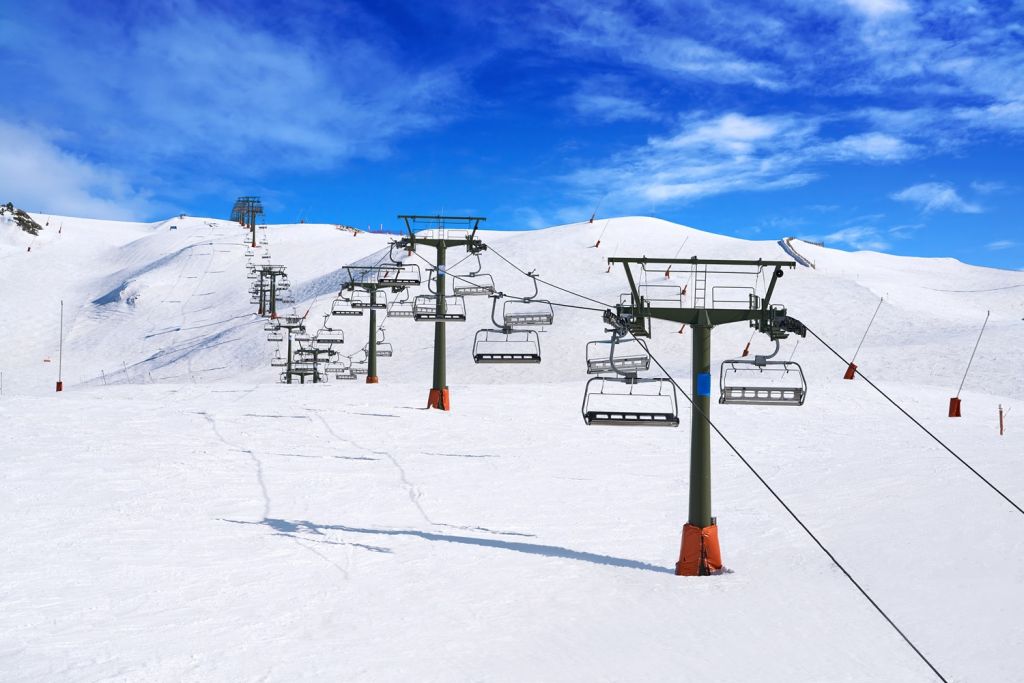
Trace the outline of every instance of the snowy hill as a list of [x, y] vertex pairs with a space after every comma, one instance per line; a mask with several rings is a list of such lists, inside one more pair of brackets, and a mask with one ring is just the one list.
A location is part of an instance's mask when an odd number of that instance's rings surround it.
[[[490, 300], [470, 297], [467, 322], [448, 325], [448, 373], [454, 411], [423, 411], [430, 382], [433, 326], [394, 318], [383, 323], [396, 355], [380, 360], [380, 386], [358, 382], [282, 387], [269, 363], [275, 352], [247, 294], [245, 232], [229, 221], [187, 217], [146, 224], [35, 216], [63, 227], [33, 236], [0, 225], [0, 282], [8, 296], [3, 365], [4, 495], [0, 515], [8, 561], [0, 583], [0, 668], [6, 680], [98, 679], [559, 680], [932, 680], [929, 670], [718, 440], [713, 445], [713, 494], [727, 574], [686, 579], [671, 575], [686, 510], [689, 411], [677, 430], [620, 430], [585, 427], [580, 416], [587, 341], [606, 338], [600, 310], [628, 288], [620, 266], [607, 269], [609, 255], [788, 260], [776, 241], [742, 241], [651, 218], [621, 218], [527, 232], [482, 231], [481, 266], [508, 295], [529, 295], [533, 285], [512, 263], [582, 297], [541, 285], [540, 296], [582, 308], [556, 307], [554, 325], [541, 334], [543, 361], [537, 366], [485, 366], [472, 362], [473, 332], [490, 325]], [[859, 380], [843, 381], [843, 363], [810, 337], [781, 346], [808, 373], [808, 399], [801, 409], [712, 405], [712, 418], [949, 680], [1023, 680], [1024, 518]], [[868, 252], [849, 253], [798, 242], [795, 247], [817, 266], [786, 271], [772, 298], [849, 358], [881, 298], [885, 301], [856, 359], [860, 369], [1016, 501], [1024, 500], [1024, 359], [1024, 273]], [[269, 261], [286, 266], [296, 298], [294, 310], [317, 328], [351, 263], [385, 258], [389, 236], [308, 225], [268, 226]], [[684, 388], [689, 386], [690, 333], [656, 320], [650, 349]], [[713, 362], [738, 356], [751, 334], [739, 323], [714, 329]], [[945, 418], [948, 399], [956, 392], [987, 310], [992, 314], [963, 391], [964, 418]], [[343, 319], [346, 354], [360, 349], [369, 334], [365, 318]], [[64, 394], [55, 395], [59, 300], [64, 299]], [[683, 275], [651, 271], [646, 283], [694, 287]], [[447, 258], [451, 273], [468, 273], [477, 263], [454, 249]], [[726, 284], [764, 293], [764, 280], [743, 275]], [[1005, 437], [995, 429], [999, 404], [1010, 410]], [[434, 255], [423, 249], [407, 261], [426, 268]], [[768, 341], [755, 337], [750, 348], [767, 353]]]

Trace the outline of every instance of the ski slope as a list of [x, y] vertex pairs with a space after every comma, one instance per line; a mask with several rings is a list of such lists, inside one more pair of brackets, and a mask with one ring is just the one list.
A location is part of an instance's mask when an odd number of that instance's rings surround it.
[[[484, 296], [468, 300], [469, 322], [448, 325], [448, 377], [454, 410], [425, 411], [434, 326], [390, 318], [383, 323], [396, 356], [379, 360], [380, 384], [279, 385], [267, 336], [249, 301], [243, 230], [228, 221], [187, 217], [143, 225], [36, 215], [50, 224], [37, 239], [0, 224], [0, 273], [13, 323], [4, 329], [0, 538], [5, 550], [0, 579], [0, 678], [7, 680], [665, 680], [784, 681], [935, 680], [930, 671], [724, 445], [713, 440], [713, 499], [727, 572], [715, 577], [683, 578], [672, 574], [687, 503], [689, 415], [684, 402], [679, 429], [622, 430], [584, 426], [580, 413], [587, 341], [606, 337], [600, 311], [558, 307], [554, 325], [542, 334], [543, 363], [535, 366], [482, 366], [471, 360], [473, 331], [489, 326], [490, 303]], [[1024, 518], [861, 381], [842, 381], [844, 366], [815, 340], [782, 343], [808, 375], [809, 395], [801, 409], [713, 405], [710, 417], [949, 681], [1024, 681]], [[796, 243], [817, 268], [787, 270], [772, 298], [849, 358], [880, 298], [885, 300], [856, 360], [861, 370], [1014, 500], [1024, 500], [1024, 362], [1017, 352], [1024, 330], [1024, 273], [979, 268], [948, 260], [845, 252]], [[543, 287], [552, 301], [599, 309], [627, 288], [619, 265], [607, 272], [607, 256], [673, 256], [710, 258], [785, 259], [776, 242], [737, 240], [650, 218], [623, 218], [526, 232], [483, 232], [482, 266], [509, 295], [530, 294], [533, 285], [510, 262], [590, 299]], [[320, 225], [269, 226], [269, 261], [287, 266], [299, 312], [315, 330], [345, 275], [344, 264], [385, 259], [389, 237]], [[689, 387], [690, 335], [656, 321], [650, 349], [685, 389]], [[743, 324], [716, 328], [711, 343], [715, 363], [738, 355], [751, 335]], [[964, 418], [945, 418], [987, 310], [992, 315], [961, 395]], [[64, 393], [55, 395], [59, 300], [65, 306]], [[366, 318], [343, 319], [349, 354], [367, 340]], [[647, 274], [649, 284], [685, 284], [684, 275]], [[467, 272], [473, 264], [453, 249], [449, 272]], [[997, 405], [1010, 409], [1005, 437], [997, 433]], [[433, 255], [423, 249], [407, 259], [426, 268]]]

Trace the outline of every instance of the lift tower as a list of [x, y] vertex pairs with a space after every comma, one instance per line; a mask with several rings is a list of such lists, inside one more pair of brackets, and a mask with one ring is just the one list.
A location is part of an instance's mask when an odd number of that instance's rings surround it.
[[[684, 527], [679, 560], [676, 565], [676, 575], [705, 575], [721, 568], [721, 560], [716, 521], [711, 508], [710, 417], [711, 375], [710, 341], [712, 328], [719, 325], [746, 321], [757, 331], [766, 334], [774, 341], [788, 337], [790, 332], [805, 336], [806, 330], [802, 324], [788, 316], [784, 307], [770, 303], [778, 279], [783, 276], [783, 268], [796, 268], [794, 261], [673, 259], [610, 257], [607, 262], [622, 264], [631, 290], [616, 307], [615, 319], [637, 337], [651, 337], [651, 318], [690, 326], [692, 330], [692, 383], [691, 438], [688, 521]], [[656, 305], [657, 301], [642, 295], [630, 266], [637, 265], [644, 272], [650, 264], [659, 273], [672, 266], [674, 272], [690, 272], [694, 279], [692, 307]], [[771, 268], [772, 275], [763, 298], [757, 296], [753, 288], [729, 286], [711, 288], [709, 302], [708, 276], [725, 275], [737, 276], [752, 275], [756, 278], [766, 268]], [[746, 302], [735, 298], [737, 290], [748, 289]], [[740, 303], [743, 307], [728, 307]]]
[[419, 284], [419, 277], [412, 281], [399, 280], [400, 272], [386, 266], [345, 266], [349, 274], [349, 279], [344, 288], [350, 291], [361, 290], [366, 295], [358, 299], [354, 297], [348, 303], [354, 309], [369, 309], [369, 326], [367, 354], [367, 372], [366, 383], [379, 383], [379, 377], [377, 373], [377, 310], [387, 310], [387, 303], [381, 290], [389, 289], [394, 293], [400, 293], [408, 284]]
[[259, 197], [255, 196], [244, 196], [238, 198], [233, 205], [230, 220], [235, 221], [251, 232], [251, 247], [255, 248], [257, 246], [256, 239], [256, 228], [257, 218], [265, 214]]
[[[434, 248], [436, 252], [436, 298], [431, 302], [426, 301], [429, 297], [418, 296], [417, 301], [422, 303], [418, 314], [414, 302], [414, 319], [422, 321], [433, 321], [435, 325], [433, 373], [433, 380], [428, 399], [428, 408], [450, 410], [450, 395], [446, 380], [446, 342], [445, 325], [448, 320], [465, 320], [464, 308], [460, 317], [449, 311], [446, 299], [446, 252], [448, 248], [464, 246], [470, 253], [480, 253], [486, 249], [486, 245], [476, 238], [476, 233], [484, 217], [427, 215], [398, 215], [405, 223], [408, 235], [396, 244], [413, 252], [418, 245]], [[423, 229], [420, 233], [414, 232], [414, 225]]]

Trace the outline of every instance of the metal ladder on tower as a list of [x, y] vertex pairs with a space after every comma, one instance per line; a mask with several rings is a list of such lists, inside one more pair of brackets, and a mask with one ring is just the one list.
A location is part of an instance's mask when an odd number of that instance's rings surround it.
[[706, 296], [707, 264], [697, 264], [694, 269], [694, 287], [693, 300], [695, 308], [706, 308]]

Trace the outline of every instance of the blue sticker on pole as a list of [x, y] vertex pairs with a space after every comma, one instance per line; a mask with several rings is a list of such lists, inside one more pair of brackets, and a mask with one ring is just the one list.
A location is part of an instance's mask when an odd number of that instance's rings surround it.
[[447, 275], [446, 274], [446, 266], [444, 265], [439, 265], [437, 269], [438, 271], [438, 275], [443, 276]]
[[707, 372], [697, 374], [696, 392], [697, 396], [706, 397], [710, 397], [711, 393], [711, 375]]

